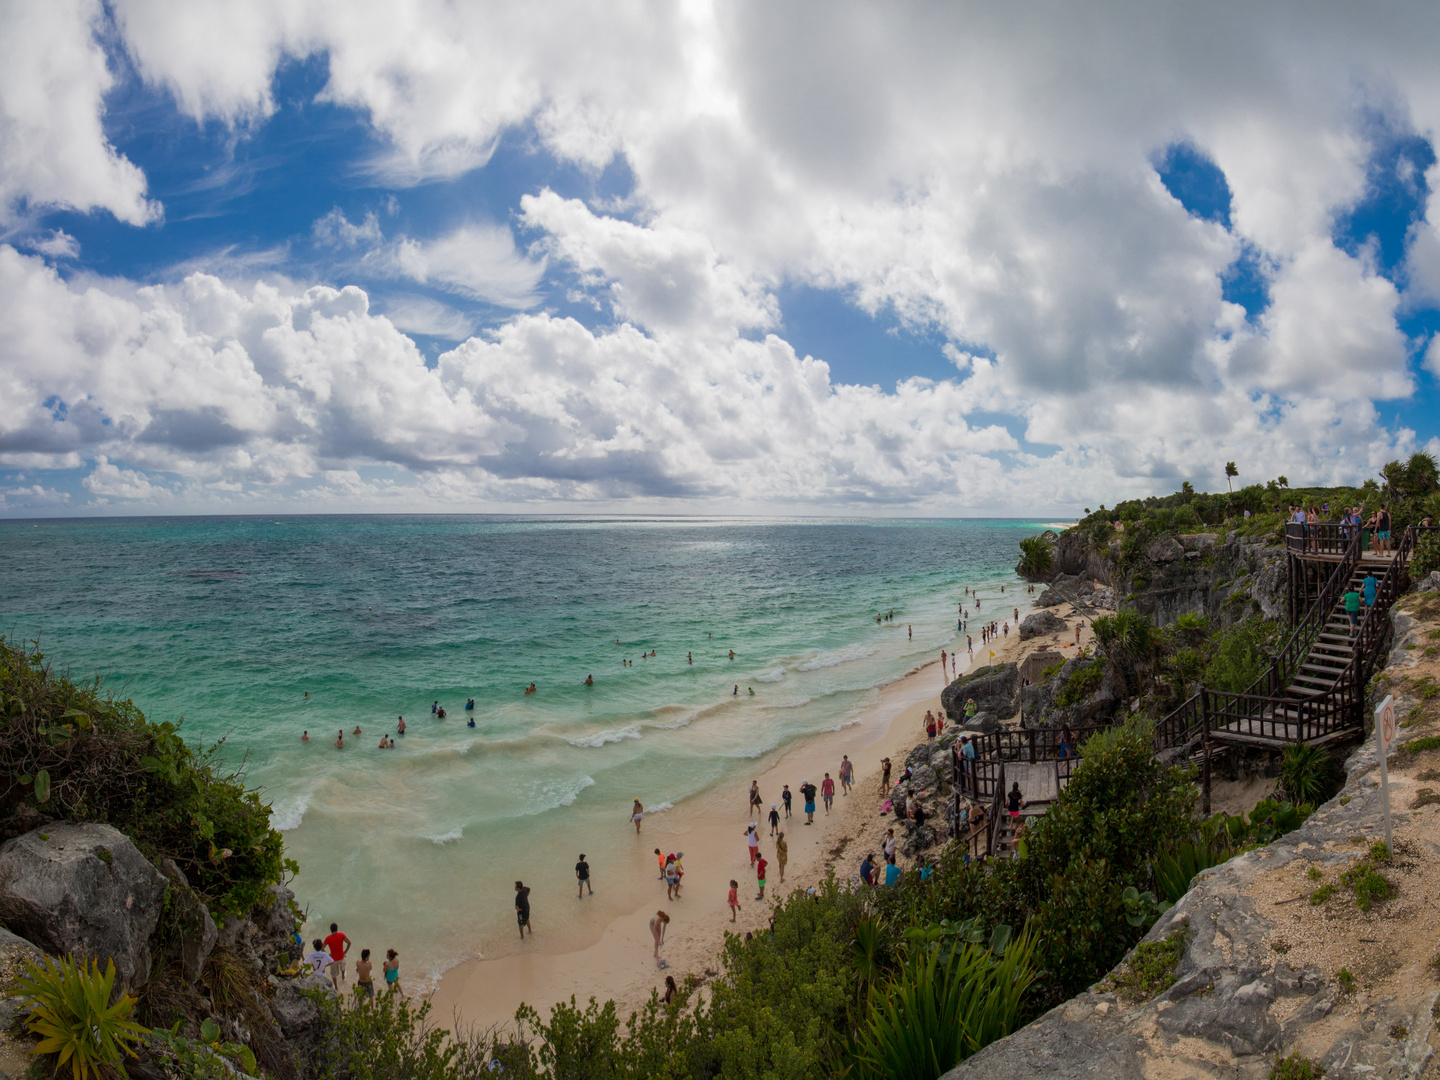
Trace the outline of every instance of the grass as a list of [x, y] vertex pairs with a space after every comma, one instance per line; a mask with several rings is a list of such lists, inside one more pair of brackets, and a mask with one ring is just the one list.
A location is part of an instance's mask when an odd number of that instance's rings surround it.
[[1440, 748], [1440, 736], [1428, 736], [1415, 739], [1402, 744], [1402, 748], [1406, 753], [1413, 754]]
[[[1360, 859], [1349, 869], [1342, 874], [1341, 879], [1353, 892], [1356, 905], [1361, 911], [1369, 912], [1374, 903], [1390, 899], [1394, 894], [1394, 887], [1375, 867], [1375, 847], [1385, 848], [1382, 841], [1371, 847], [1371, 855]], [[1378, 861], [1389, 861], [1388, 851], [1384, 860]]]
[[1341, 992], [1347, 995], [1353, 993], [1356, 987], [1356, 980], [1354, 976], [1346, 967], [1342, 967], [1336, 973], [1336, 981]]
[[1401, 1040], [1408, 1038], [1409, 1030], [1407, 1026], [1402, 1022], [1397, 1021], [1389, 1028], [1389, 1034], [1392, 1039]]
[[1323, 876], [1321, 870], [1317, 867], [1312, 865], [1307, 871], [1307, 875], [1311, 880], [1316, 881], [1320, 880]]
[[1107, 987], [1131, 1002], [1146, 1001], [1170, 988], [1178, 980], [1178, 966], [1183, 956], [1189, 927], [1183, 923], [1160, 940], [1143, 942], [1133, 950], [1120, 970], [1109, 978]]
[[1333, 894], [1335, 890], [1335, 884], [1327, 882], [1314, 890], [1310, 897], [1310, 903], [1315, 906], [1323, 905]]
[[1429, 805], [1440, 803], [1440, 794], [1430, 788], [1418, 788], [1414, 799], [1411, 804], [1411, 809], [1417, 809]]

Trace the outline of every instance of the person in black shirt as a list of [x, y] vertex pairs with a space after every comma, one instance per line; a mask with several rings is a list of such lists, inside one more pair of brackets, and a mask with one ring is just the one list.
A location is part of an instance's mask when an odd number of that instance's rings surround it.
[[[530, 909], [529, 896], [531, 891], [529, 887], [524, 886], [522, 881], [516, 880], [515, 885], [516, 896], [515, 901], [516, 913], [520, 936], [523, 942], [526, 928], [530, 926]], [[530, 931], [533, 937], [533, 926]]]
[[911, 816], [917, 827], [923, 825], [928, 816], [918, 801], [914, 803], [913, 813]]
[[779, 829], [780, 817], [776, 804], [772, 804], [768, 817], [769, 822], [771, 829], [771, 835], [774, 836]]
[[578, 881], [579, 894], [577, 898], [582, 898], [586, 889], [593, 895], [593, 888], [590, 884], [590, 869], [585, 854], [581, 852], [575, 870]]

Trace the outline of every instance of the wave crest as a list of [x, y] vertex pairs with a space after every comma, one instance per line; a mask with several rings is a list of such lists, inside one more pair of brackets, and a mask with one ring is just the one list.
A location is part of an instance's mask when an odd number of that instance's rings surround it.
[[583, 748], [597, 748], [613, 742], [617, 742], [627, 739], [640, 739], [642, 735], [639, 725], [631, 725], [620, 729], [603, 731], [591, 736], [576, 738], [565, 737], [565, 741], [573, 746]]
[[299, 827], [311, 801], [311, 794], [307, 792], [293, 798], [271, 805], [271, 826], [281, 832], [292, 831]]
[[807, 672], [836, 666], [871, 656], [879, 651], [877, 646], [857, 644], [833, 651], [820, 653], [811, 659], [799, 665], [797, 670]]

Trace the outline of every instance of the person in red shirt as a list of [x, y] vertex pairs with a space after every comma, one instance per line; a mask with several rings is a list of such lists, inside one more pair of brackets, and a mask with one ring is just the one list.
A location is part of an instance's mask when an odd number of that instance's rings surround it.
[[756, 898], [757, 901], [763, 901], [766, 882], [766, 877], [767, 861], [763, 856], [759, 856], [756, 866], [758, 891]]
[[828, 772], [824, 774], [824, 776], [821, 787], [821, 792], [825, 808], [825, 814], [828, 815], [830, 811], [835, 790], [835, 785]]
[[330, 927], [331, 933], [325, 938], [323, 943], [330, 954], [332, 961], [328, 972], [334, 985], [337, 990], [345, 975], [345, 958], [351, 943], [350, 939], [343, 933], [339, 931], [337, 923], [332, 923]]

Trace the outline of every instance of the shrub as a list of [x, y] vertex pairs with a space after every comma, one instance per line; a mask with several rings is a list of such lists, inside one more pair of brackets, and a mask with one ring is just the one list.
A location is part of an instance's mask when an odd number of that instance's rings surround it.
[[51, 1058], [57, 1071], [69, 1063], [74, 1080], [110, 1076], [125, 1055], [137, 1056], [129, 1044], [142, 1040], [149, 1032], [130, 1019], [136, 999], [123, 994], [111, 1005], [116, 969], [111, 959], [102, 973], [94, 960], [78, 963], [70, 955], [56, 961], [47, 957], [43, 967], [27, 962], [17, 988], [20, 995], [28, 998], [29, 1030], [41, 1039], [30, 1052]]
[[1411, 558], [1409, 570], [1412, 578], [1417, 580], [1440, 568], [1440, 533], [1429, 532], [1420, 534]]
[[1167, 990], [1178, 978], [1178, 965], [1183, 957], [1189, 928], [1186, 922], [1172, 930], [1161, 939], [1140, 943], [1126, 959], [1122, 968], [1107, 980], [1107, 986], [1129, 1001], [1136, 1002], [1145, 1001]]
[[230, 1080], [237, 1066], [253, 1076], [257, 1071], [255, 1056], [247, 1045], [220, 1041], [220, 1028], [213, 1018], [206, 1017], [200, 1027], [200, 1037], [196, 1041], [180, 1035], [182, 1022], [177, 1020], [170, 1030], [156, 1029], [150, 1033], [151, 1040], [174, 1058], [187, 1080]]
[[1282, 754], [1279, 778], [1279, 786], [1292, 802], [1317, 805], [1326, 801], [1335, 794], [1343, 783], [1343, 772], [1333, 758], [1322, 748], [1308, 743], [1297, 743], [1286, 747]]
[[414, 1002], [394, 994], [381, 994], [372, 999], [358, 995], [349, 1007], [325, 991], [307, 991], [320, 1012], [313, 1030], [316, 1038], [304, 1074], [317, 1080], [457, 1080], [463, 1076], [479, 1075], [486, 1050], [483, 1041], [455, 1037], [432, 1022], [429, 1001]]
[[1105, 665], [1103, 661], [1095, 660], [1073, 671], [1053, 700], [1058, 709], [1067, 709], [1083, 701], [1098, 690], [1103, 680]]
[[270, 810], [236, 775], [217, 764], [218, 745], [203, 753], [187, 746], [175, 724], [149, 722], [135, 704], [102, 694], [98, 682], [80, 684], [53, 674], [38, 649], [21, 650], [0, 637], [0, 707], [4, 736], [0, 740], [0, 819], [13, 821], [20, 805], [42, 806], [48, 816], [107, 823], [126, 833], [149, 858], [172, 857], [215, 916], [248, 913], [265, 895], [266, 888], [299, 867], [284, 858], [282, 836], [270, 826]]
[[871, 987], [866, 1015], [856, 1034], [854, 1054], [855, 1075], [887, 1080], [932, 1080], [975, 1052], [1020, 1027], [1022, 998], [1036, 974], [1033, 963], [1034, 938], [1024, 933], [998, 956], [983, 944], [952, 941], [949, 947], [913, 946], [901, 970], [888, 981]]
[[1374, 902], [1388, 900], [1394, 893], [1393, 885], [1376, 870], [1374, 863], [1370, 857], [1364, 857], [1343, 873], [1341, 879], [1354, 893], [1356, 906], [1363, 911], [1369, 911]]
[[1269, 1080], [1320, 1080], [1325, 1074], [1325, 1068], [1314, 1060], [1302, 1056], [1297, 1052], [1293, 1052], [1287, 1057], [1282, 1058], [1277, 1055], [1268, 1074]]
[[1205, 687], [1219, 691], [1239, 693], [1250, 688], [1264, 673], [1273, 661], [1271, 655], [1277, 630], [1275, 625], [1256, 616], [1215, 635], [1210, 644], [1210, 658], [1203, 675]]

